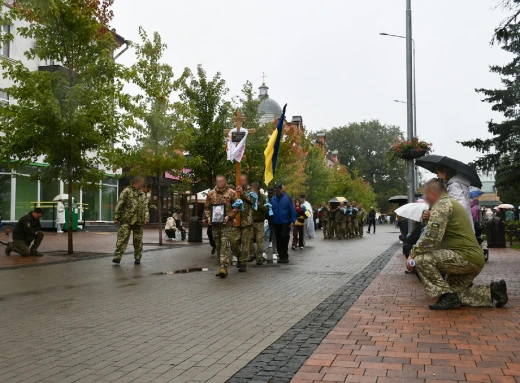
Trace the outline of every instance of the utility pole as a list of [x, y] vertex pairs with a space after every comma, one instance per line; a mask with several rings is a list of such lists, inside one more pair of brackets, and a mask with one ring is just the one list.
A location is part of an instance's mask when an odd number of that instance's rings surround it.
[[[412, 25], [412, 21], [411, 0], [406, 0], [406, 62], [407, 76], [406, 74], [407, 82], [407, 140], [412, 141], [414, 134], [414, 100], [413, 77], [413, 48]], [[407, 159], [407, 195], [409, 204], [415, 200], [415, 185], [414, 174], [415, 170], [414, 165], [414, 159]], [[409, 232], [412, 232], [412, 221], [409, 219]]]

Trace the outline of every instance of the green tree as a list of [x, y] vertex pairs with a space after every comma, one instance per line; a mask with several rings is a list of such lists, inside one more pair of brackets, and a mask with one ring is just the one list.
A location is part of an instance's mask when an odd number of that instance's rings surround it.
[[[502, 49], [514, 56], [511, 62], [502, 66], [495, 65], [490, 67], [490, 71], [499, 75], [504, 88], [498, 89], [477, 89], [477, 92], [484, 95], [483, 101], [492, 104], [492, 110], [504, 114], [504, 119], [500, 123], [492, 120], [488, 123], [488, 131], [494, 137], [487, 139], [477, 139], [461, 142], [464, 146], [473, 148], [484, 154], [473, 163], [480, 170], [487, 173], [496, 172], [496, 186], [499, 195], [503, 201], [516, 204], [520, 202], [520, 180], [518, 176], [520, 172], [520, 115], [518, 107], [520, 103], [520, 74], [518, 70], [520, 62], [520, 23], [514, 23], [507, 27], [508, 38], [502, 45]], [[508, 200], [503, 199], [507, 196]]]
[[188, 162], [188, 166], [193, 170], [195, 177], [200, 180], [199, 189], [211, 188], [217, 174], [231, 174], [232, 163], [228, 161], [225, 148], [225, 130], [232, 128], [231, 120], [233, 111], [231, 102], [225, 99], [228, 93], [225, 81], [221, 77], [219, 72], [210, 80], [203, 68], [199, 65], [195, 74], [186, 68], [185, 74], [179, 82], [180, 96], [179, 109], [183, 116], [183, 125], [188, 138], [184, 149], [189, 152], [191, 158]]
[[[13, 6], [0, 14], [0, 25], [16, 23], [18, 33], [21, 37], [35, 40], [35, 44], [24, 53], [28, 59], [51, 59], [61, 64], [60, 71], [30, 71], [20, 61], [3, 60], [4, 77], [13, 84], [6, 90], [17, 103], [0, 105], [0, 159], [13, 165], [13, 159], [18, 164], [42, 161], [49, 165], [38, 176], [44, 180], [59, 179], [68, 184], [69, 206], [72, 206], [73, 187], [98, 181], [104, 177], [103, 166], [109, 164], [114, 145], [125, 142], [127, 135], [127, 127], [132, 121], [132, 117], [122, 113], [118, 106], [124, 106], [128, 100], [122, 92], [123, 84], [119, 76], [122, 68], [113, 61], [112, 54], [118, 46], [109, 24], [112, 18], [111, 8], [113, 0], [51, 0], [47, 1], [29, 0], [17, 0]], [[68, 225], [68, 254], [73, 253], [72, 225]], [[12, 40], [13, 36], [9, 34], [2, 34], [3, 42]], [[72, 209], [69, 209], [68, 222], [72, 222]]]
[[120, 167], [130, 166], [129, 174], [147, 176], [152, 178], [158, 195], [157, 205], [159, 224], [159, 245], [162, 245], [162, 199], [160, 186], [166, 172], [181, 175], [184, 164], [184, 157], [180, 149], [183, 145], [183, 136], [179, 131], [177, 123], [178, 117], [175, 105], [171, 100], [175, 87], [173, 68], [167, 63], [162, 62], [167, 46], [163, 43], [159, 34], [155, 32], [152, 40], [141, 27], [139, 33], [141, 40], [141, 44], [133, 44], [136, 54], [136, 62], [128, 69], [127, 76], [130, 82], [138, 86], [140, 91], [136, 96], [132, 97], [133, 109], [134, 114], [139, 117], [139, 121], [134, 130], [135, 145], [124, 150], [118, 150], [118, 162]]
[[264, 152], [268, 141], [273, 129], [273, 124], [260, 124], [260, 114], [258, 110], [260, 103], [253, 89], [253, 85], [249, 81], [243, 86], [241, 98], [239, 98], [237, 108], [241, 110], [243, 115], [247, 119], [243, 127], [255, 133], [248, 135], [245, 155], [242, 161], [242, 168], [244, 172], [248, 173], [251, 181], [263, 182], [262, 177], [264, 173], [265, 161]]
[[384, 212], [391, 208], [387, 201], [393, 195], [406, 194], [406, 168], [403, 161], [389, 161], [386, 154], [395, 138], [402, 138], [402, 133], [398, 127], [385, 125], [376, 120], [372, 120], [359, 123], [351, 123], [342, 127], [334, 128], [327, 132], [327, 148], [332, 151], [337, 149], [340, 163], [346, 166], [352, 176], [356, 171], [358, 176], [370, 183], [377, 196], [376, 200], [377, 204]]
[[327, 201], [332, 197], [334, 197], [333, 192], [331, 189], [331, 182], [336, 169], [328, 168], [325, 163], [325, 154], [322, 148], [318, 146], [311, 145], [309, 140], [307, 140], [307, 154], [305, 168], [305, 173], [307, 177], [305, 184], [306, 188], [306, 197], [312, 204], [318, 204], [323, 201]]

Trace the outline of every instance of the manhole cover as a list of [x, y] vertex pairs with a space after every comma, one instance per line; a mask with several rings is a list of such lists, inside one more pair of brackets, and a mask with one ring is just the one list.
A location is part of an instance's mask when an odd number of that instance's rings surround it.
[[210, 270], [207, 268], [188, 268], [190, 269], [185, 269], [173, 271], [163, 272], [152, 273], [152, 275], [165, 275], [182, 274], [194, 272], [205, 272]]
[[315, 275], [346, 275], [346, 273], [344, 272], [338, 272], [328, 271], [324, 271], [322, 272], [309, 272], [306, 274]]

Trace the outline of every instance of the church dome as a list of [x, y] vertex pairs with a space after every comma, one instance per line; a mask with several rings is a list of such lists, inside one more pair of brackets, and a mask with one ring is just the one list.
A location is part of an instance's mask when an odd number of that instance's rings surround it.
[[263, 100], [260, 104], [258, 108], [259, 113], [262, 114], [274, 115], [281, 116], [282, 114], [282, 109], [280, 105], [274, 100], [269, 98]]
[[283, 112], [281, 106], [274, 100], [270, 98], [269, 99], [268, 88], [264, 83], [259, 89], [259, 99], [261, 102], [258, 108], [258, 111], [261, 117], [263, 123], [267, 122], [271, 122], [277, 119], [281, 116]]

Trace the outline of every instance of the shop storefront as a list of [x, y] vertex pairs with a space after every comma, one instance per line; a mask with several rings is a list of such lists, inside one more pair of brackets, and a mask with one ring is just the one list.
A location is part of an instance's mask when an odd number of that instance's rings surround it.
[[[21, 167], [15, 170], [9, 170], [4, 166], [0, 165], [0, 211], [3, 221], [16, 221], [22, 216], [26, 214], [37, 206], [42, 206], [44, 213], [42, 223], [44, 227], [52, 227], [54, 214], [52, 202], [56, 195], [67, 192], [67, 184], [57, 180], [47, 183], [29, 177], [36, 173], [39, 165]], [[113, 214], [118, 197], [118, 183], [116, 178], [112, 175], [107, 174], [105, 178], [97, 185], [87, 188], [73, 190], [74, 201], [79, 204], [79, 221], [100, 221], [109, 222], [113, 221]]]

